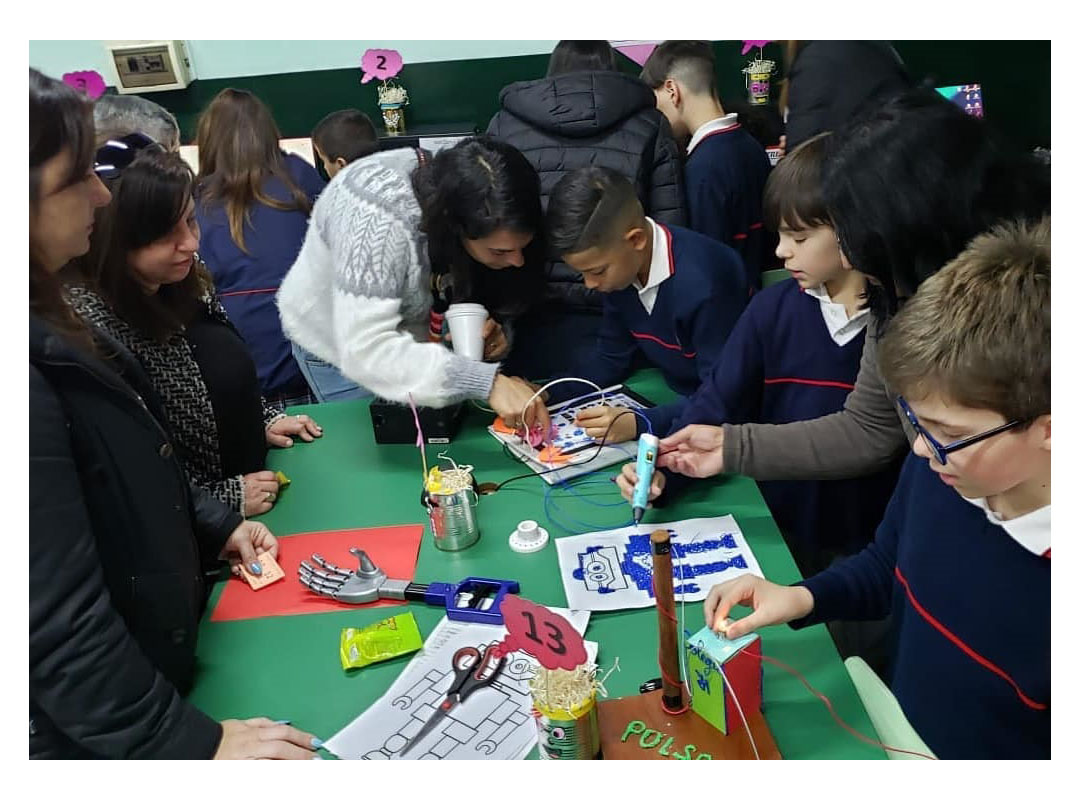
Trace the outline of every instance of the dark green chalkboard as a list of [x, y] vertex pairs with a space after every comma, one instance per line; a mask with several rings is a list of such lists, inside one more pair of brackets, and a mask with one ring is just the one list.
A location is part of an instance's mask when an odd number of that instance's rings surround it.
[[[982, 83], [987, 119], [1024, 148], [1050, 145], [1050, 41], [934, 41], [897, 41], [893, 43], [916, 80], [932, 78], [935, 86], [976, 82]], [[343, 107], [358, 107], [378, 122], [375, 81], [362, 86], [358, 69], [341, 69], [196, 81], [185, 90], [148, 95], [177, 115], [185, 143], [193, 139], [197, 116], [218, 91], [229, 86], [251, 90], [270, 105], [283, 137], [306, 136], [322, 115]], [[406, 123], [423, 124], [470, 121], [483, 130], [497, 109], [500, 88], [514, 81], [531, 80], [545, 75], [547, 55], [524, 56], [407, 64], [400, 78], [409, 91], [410, 103], [406, 112]], [[714, 43], [720, 94], [723, 99], [743, 98], [746, 92], [741, 70], [750, 57], [740, 55], [741, 42], [719, 41]], [[765, 55], [779, 62], [782, 58], [778, 44], [765, 47]], [[619, 68], [634, 75], [640, 67], [623, 57]]]

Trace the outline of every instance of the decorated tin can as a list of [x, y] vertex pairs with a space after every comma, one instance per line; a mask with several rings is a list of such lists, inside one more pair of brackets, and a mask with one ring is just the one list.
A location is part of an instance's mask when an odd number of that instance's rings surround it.
[[534, 699], [532, 714], [538, 727], [539, 738], [538, 745], [540, 757], [546, 760], [589, 760], [597, 758], [600, 748], [600, 741], [595, 693], [584, 702], [568, 710], [564, 708], [548, 709]]

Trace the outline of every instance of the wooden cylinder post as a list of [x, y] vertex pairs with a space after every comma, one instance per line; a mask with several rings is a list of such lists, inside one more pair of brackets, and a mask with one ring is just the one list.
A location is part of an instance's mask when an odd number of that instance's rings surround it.
[[671, 550], [671, 532], [665, 529], [653, 531], [650, 536], [652, 555], [652, 570], [654, 591], [658, 614], [659, 642], [659, 661], [662, 672], [662, 701], [668, 710], [674, 712], [682, 710], [685, 705], [679, 656], [679, 633], [675, 610]]

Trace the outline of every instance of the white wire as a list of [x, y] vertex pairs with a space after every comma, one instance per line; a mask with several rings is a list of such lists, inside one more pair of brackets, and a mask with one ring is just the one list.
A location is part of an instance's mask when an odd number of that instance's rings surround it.
[[741, 718], [756, 759], [761, 761], [759, 753], [748, 723], [736, 694], [732, 683], [727, 677], [722, 665], [718, 665], [719, 670], [728, 689], [731, 693], [734, 702]]
[[604, 399], [604, 390], [596, 384], [586, 379], [571, 377], [564, 377], [550, 381], [535, 392], [524, 405], [520, 416], [523, 423], [525, 419], [525, 413], [533, 401], [549, 388], [560, 383], [571, 382], [583, 383], [593, 387], [600, 396], [602, 403]]

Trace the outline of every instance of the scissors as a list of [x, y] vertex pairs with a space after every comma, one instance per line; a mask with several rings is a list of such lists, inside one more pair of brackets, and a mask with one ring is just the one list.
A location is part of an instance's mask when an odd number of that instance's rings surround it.
[[482, 655], [476, 646], [463, 646], [455, 652], [451, 663], [456, 676], [448, 690], [445, 698], [421, 729], [398, 754], [400, 758], [435, 728], [452, 709], [461, 704], [477, 689], [489, 685], [500, 674], [506, 660], [505, 656], [500, 655], [496, 658], [497, 648], [490, 644]]

